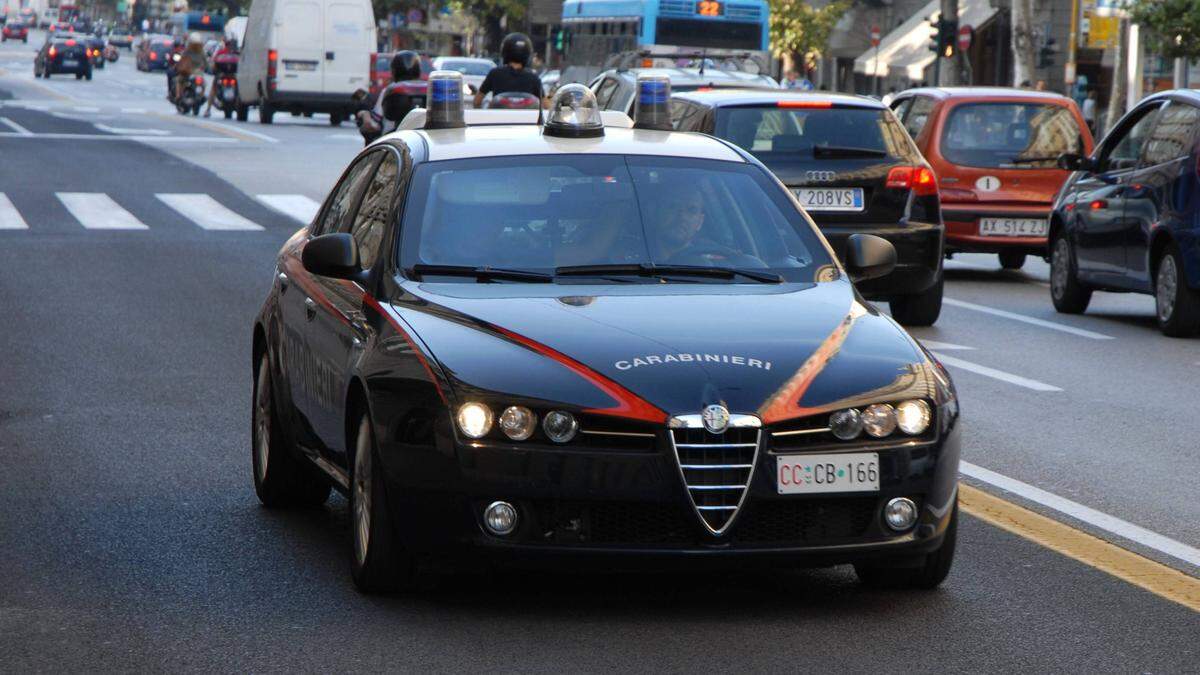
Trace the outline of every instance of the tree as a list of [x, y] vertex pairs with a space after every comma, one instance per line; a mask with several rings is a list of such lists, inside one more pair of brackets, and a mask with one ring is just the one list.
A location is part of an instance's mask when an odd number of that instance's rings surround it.
[[1031, 0], [1012, 0], [1012, 20], [1011, 41], [1013, 56], [1013, 86], [1019, 86], [1026, 82], [1032, 82], [1035, 62], [1034, 37], [1032, 25], [1033, 13]]
[[[455, 13], [465, 13], [475, 18], [483, 28], [485, 36], [485, 52], [498, 53], [500, 44], [506, 32], [518, 30], [517, 22], [525, 16], [529, 6], [529, 0], [452, 0], [450, 6]], [[502, 18], [507, 27], [502, 27]]]
[[1145, 39], [1151, 53], [1161, 55], [1167, 58], [1182, 58], [1190, 60], [1200, 58], [1200, 4], [1194, 0], [1137, 0], [1129, 5], [1130, 21], [1146, 29]]
[[850, 6], [850, 0], [834, 0], [823, 7], [814, 8], [806, 0], [769, 0], [770, 10], [770, 39], [772, 51], [785, 60], [785, 68], [794, 68], [797, 62], [801, 62], [806, 70], [814, 66], [816, 60], [826, 48], [832, 30]]
[[1129, 19], [1125, 17], [1120, 17], [1118, 34], [1115, 47], [1116, 57], [1114, 65], [1111, 92], [1106, 114], [1106, 119], [1102, 135], [1107, 134], [1115, 125], [1124, 112], [1127, 94], [1127, 49], [1129, 30]]

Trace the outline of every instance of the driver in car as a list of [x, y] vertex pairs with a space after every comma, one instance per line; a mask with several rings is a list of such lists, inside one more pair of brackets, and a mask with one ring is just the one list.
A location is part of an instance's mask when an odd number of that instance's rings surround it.
[[765, 263], [757, 257], [729, 247], [701, 234], [707, 215], [704, 197], [696, 185], [687, 184], [676, 186], [663, 186], [665, 195], [659, 211], [659, 228], [654, 235], [659, 261], [676, 264], [706, 265], [720, 267], [766, 267]]

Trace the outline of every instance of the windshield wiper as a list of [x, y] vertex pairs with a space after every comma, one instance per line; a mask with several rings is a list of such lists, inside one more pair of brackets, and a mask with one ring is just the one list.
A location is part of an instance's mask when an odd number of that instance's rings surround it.
[[539, 283], [549, 283], [553, 281], [553, 276], [549, 274], [525, 270], [498, 268], [483, 266], [451, 265], [417, 263], [410, 268], [410, 272], [421, 278], [426, 275], [445, 276], [462, 276], [475, 277], [478, 281], [505, 280]]
[[846, 157], [886, 157], [888, 152], [869, 148], [846, 146], [835, 146], [819, 144], [813, 146], [813, 153], [814, 157], [835, 157], [839, 156]]
[[1010, 162], [1014, 164], [1031, 163], [1050, 161], [1055, 161], [1059, 158], [1056, 156], [1034, 157], [1021, 157], [1017, 156], [1010, 159]]
[[625, 264], [596, 264], [559, 267], [555, 269], [555, 276], [629, 275], [646, 276], [692, 276], [728, 279], [739, 276], [766, 283], [783, 283], [783, 277], [775, 273], [728, 267], [714, 267], [693, 265]]

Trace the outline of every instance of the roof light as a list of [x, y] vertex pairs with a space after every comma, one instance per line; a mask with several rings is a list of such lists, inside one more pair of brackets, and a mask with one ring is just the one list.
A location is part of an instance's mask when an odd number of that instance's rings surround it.
[[425, 129], [461, 128], [466, 126], [464, 120], [462, 90], [463, 92], [462, 75], [455, 71], [439, 70], [430, 74], [428, 82], [429, 98]]
[[832, 108], [832, 102], [828, 101], [804, 100], [779, 100], [776, 105], [780, 108], [805, 109], [805, 108], [816, 109], [825, 109]]
[[583, 138], [600, 137], [604, 135], [603, 123], [595, 96], [591, 90], [582, 84], [574, 83], [559, 88], [551, 104], [549, 116], [544, 128], [545, 135], [573, 138]]
[[634, 119], [634, 129], [643, 129], [669, 131], [673, 129], [670, 118], [669, 102], [670, 94], [670, 82], [666, 76], [643, 75], [638, 78], [637, 85], [638, 94], [635, 102]]

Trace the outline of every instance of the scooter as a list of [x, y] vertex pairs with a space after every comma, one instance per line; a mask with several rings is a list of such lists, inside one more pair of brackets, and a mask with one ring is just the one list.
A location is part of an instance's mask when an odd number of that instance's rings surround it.
[[177, 109], [180, 114], [186, 114], [190, 111], [194, 115], [199, 115], [204, 99], [205, 83], [203, 75], [192, 75], [182, 92], [181, 95], [176, 98], [175, 103]]
[[229, 120], [238, 109], [239, 105], [237, 89], [237, 79], [235, 75], [227, 74], [222, 74], [218, 76], [216, 98], [215, 96], [214, 106], [223, 111], [225, 118]]
[[486, 105], [487, 109], [535, 110], [540, 106], [541, 102], [538, 97], [528, 93], [520, 92], [500, 92], [493, 95]]

